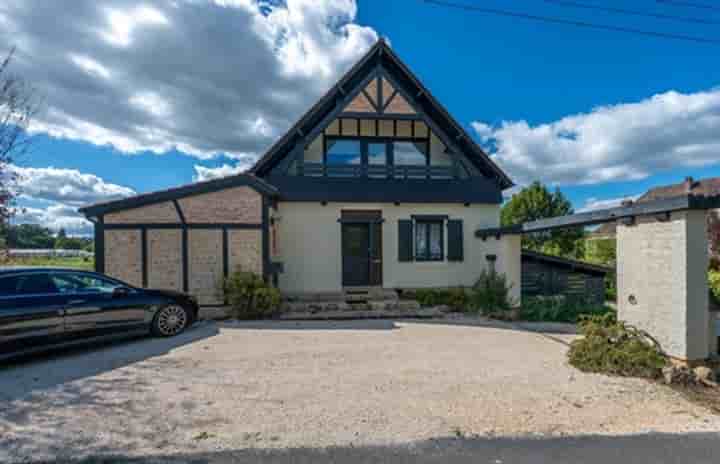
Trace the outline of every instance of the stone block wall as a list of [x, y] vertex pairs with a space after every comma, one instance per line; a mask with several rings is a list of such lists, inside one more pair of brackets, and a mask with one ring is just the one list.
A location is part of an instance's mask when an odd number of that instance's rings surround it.
[[200, 304], [219, 304], [223, 302], [220, 290], [220, 286], [223, 276], [222, 237], [222, 231], [217, 229], [201, 229], [188, 231], [189, 275], [189, 292], [197, 297]]
[[148, 286], [153, 288], [179, 290], [183, 290], [182, 257], [182, 234], [181, 230], [169, 230], [151, 229], [147, 231], [148, 265]]
[[229, 258], [229, 268], [230, 272], [240, 269], [257, 273], [262, 273], [262, 232], [259, 230], [228, 230], [228, 236]]
[[128, 283], [134, 286], [142, 287], [142, 267], [141, 234], [140, 230], [107, 230], [104, 237], [105, 247], [105, 270], [106, 274]]
[[172, 202], [163, 202], [117, 212], [109, 214], [104, 217], [105, 224], [122, 224], [145, 223], [180, 223], [180, 218], [174, 205]]
[[716, 342], [710, 336], [710, 319], [706, 273], [708, 264], [707, 242], [704, 211], [673, 212], [669, 220], [659, 220], [654, 217], [638, 217], [635, 225], [617, 225], [617, 250], [618, 314], [619, 318], [647, 331], [656, 338], [669, 355], [684, 360], [698, 360], [707, 358]]
[[243, 186], [231, 188], [210, 193], [190, 196], [177, 200], [188, 223], [246, 223], [259, 224], [262, 220], [262, 196], [250, 187]]

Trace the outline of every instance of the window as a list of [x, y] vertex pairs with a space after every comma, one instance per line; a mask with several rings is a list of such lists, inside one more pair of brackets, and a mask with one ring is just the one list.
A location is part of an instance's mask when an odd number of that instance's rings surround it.
[[90, 274], [76, 273], [56, 273], [51, 276], [53, 281], [60, 293], [106, 293], [110, 294], [117, 288], [126, 286], [119, 282], [100, 278]]
[[400, 166], [425, 166], [428, 160], [427, 151], [427, 144], [424, 142], [403, 142], [398, 141], [393, 142], [394, 154], [394, 164]]
[[418, 261], [443, 261], [443, 221], [431, 221], [421, 220], [415, 222], [415, 259]]
[[359, 140], [341, 139], [332, 139], [328, 138], [326, 141], [326, 165], [357, 165], [361, 164], [362, 159], [361, 144]]
[[368, 176], [372, 178], [383, 178], [387, 177], [387, 147], [386, 143], [367, 142]]
[[393, 144], [394, 165], [398, 168], [395, 171], [395, 177], [402, 178], [426, 178], [427, 172], [423, 169], [411, 169], [414, 167], [423, 168], [428, 165], [427, 144], [423, 142], [405, 142], [395, 141]]
[[30, 274], [18, 275], [6, 277], [0, 279], [0, 296], [17, 296], [35, 294], [48, 294], [57, 293], [57, 289], [47, 273], [31, 273]]

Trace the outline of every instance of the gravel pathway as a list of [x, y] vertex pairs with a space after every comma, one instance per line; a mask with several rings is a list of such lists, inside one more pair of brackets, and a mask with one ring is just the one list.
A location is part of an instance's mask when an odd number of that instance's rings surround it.
[[0, 369], [0, 462], [64, 458], [106, 454], [137, 456], [185, 454], [261, 448], [391, 445], [443, 437], [549, 437], [643, 433], [720, 432], [720, 418], [688, 402], [668, 388], [639, 380], [583, 374], [565, 364], [565, 344], [574, 337], [557, 326], [512, 326], [469, 319], [435, 321], [386, 321], [205, 323], [174, 339], [148, 339], [42, 359]]

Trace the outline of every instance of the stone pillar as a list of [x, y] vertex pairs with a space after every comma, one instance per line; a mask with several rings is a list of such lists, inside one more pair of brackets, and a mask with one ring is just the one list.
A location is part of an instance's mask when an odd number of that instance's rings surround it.
[[510, 292], [510, 296], [517, 305], [521, 304], [522, 267], [521, 262], [521, 235], [518, 234], [514, 235], [503, 235], [498, 242], [498, 249], [497, 260], [495, 263], [495, 271], [505, 274], [509, 282], [512, 286]]
[[645, 330], [657, 339], [667, 354], [680, 360], [695, 361], [706, 359], [717, 342], [712, 333], [709, 309], [707, 276], [708, 258], [705, 210], [673, 212], [670, 217], [641, 216], [631, 225], [617, 224], [617, 261], [618, 317], [637, 327]]

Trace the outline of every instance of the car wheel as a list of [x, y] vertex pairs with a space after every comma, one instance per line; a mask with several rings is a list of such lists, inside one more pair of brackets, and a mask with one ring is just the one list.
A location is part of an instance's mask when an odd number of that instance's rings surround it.
[[189, 312], [182, 306], [178, 304], [170, 304], [161, 308], [157, 313], [153, 322], [153, 332], [157, 335], [164, 337], [168, 337], [180, 334], [188, 325], [189, 321]]

